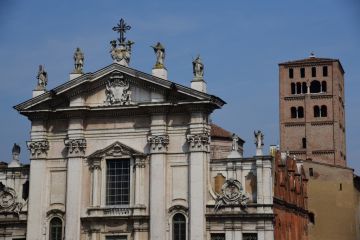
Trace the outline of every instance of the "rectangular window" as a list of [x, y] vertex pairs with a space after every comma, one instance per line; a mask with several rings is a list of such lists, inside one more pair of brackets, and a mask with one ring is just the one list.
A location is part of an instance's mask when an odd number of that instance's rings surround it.
[[309, 176], [313, 176], [314, 175], [313, 170], [313, 168], [309, 168]]
[[302, 138], [302, 147], [304, 148], [308, 147], [307, 146], [306, 138]]
[[258, 233], [243, 233], [242, 235], [242, 239], [245, 240], [256, 240], [258, 239], [257, 234]]
[[211, 236], [211, 240], [225, 240], [225, 234], [223, 233], [212, 233]]
[[342, 183], [340, 183], [339, 187], [339, 191], [342, 191]]
[[326, 77], [328, 76], [328, 67], [327, 66], [323, 66], [323, 76]]
[[289, 68], [289, 78], [292, 79], [293, 77], [293, 68]]
[[316, 67], [312, 67], [311, 69], [312, 75], [312, 77], [316, 77]]
[[301, 68], [300, 70], [300, 74], [301, 78], [305, 78], [305, 68]]
[[107, 160], [106, 191], [106, 205], [125, 205], [129, 204], [130, 188], [130, 159], [116, 159], [114, 160]]

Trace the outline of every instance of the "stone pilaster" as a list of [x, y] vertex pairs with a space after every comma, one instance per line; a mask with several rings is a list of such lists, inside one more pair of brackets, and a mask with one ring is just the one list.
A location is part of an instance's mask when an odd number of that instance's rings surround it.
[[169, 143], [169, 139], [166, 133], [166, 115], [156, 114], [152, 116], [151, 129], [151, 133], [148, 137], [148, 141], [150, 148], [150, 218], [150, 240], [164, 240], [166, 237], [167, 222], [166, 213], [166, 167], [166, 160], [167, 146]]
[[86, 147], [86, 141], [83, 136], [83, 120], [78, 118], [74, 118], [69, 121], [68, 137], [64, 141], [65, 146], [68, 152], [67, 173], [67, 183], [66, 202], [65, 225], [65, 239], [70, 240], [76, 240], [80, 238], [80, 228], [81, 206], [82, 193], [81, 189], [82, 183], [82, 173]]
[[209, 160], [210, 144], [210, 138], [208, 132], [207, 114], [200, 112], [194, 112], [191, 117], [190, 132], [186, 137], [189, 145], [189, 198], [189, 239], [203, 240], [206, 239], [206, 232], [205, 228], [206, 224], [205, 217], [206, 192], [207, 180], [207, 165]]
[[92, 203], [91, 203], [93, 207], [96, 207], [100, 206], [100, 183], [99, 178], [101, 174], [101, 161], [99, 160], [93, 160], [90, 165], [90, 170], [92, 174]]

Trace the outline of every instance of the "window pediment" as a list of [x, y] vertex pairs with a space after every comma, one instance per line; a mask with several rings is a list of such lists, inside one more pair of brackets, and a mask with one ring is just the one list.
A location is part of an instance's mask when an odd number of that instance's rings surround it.
[[101, 159], [105, 157], [124, 157], [141, 158], [145, 158], [146, 156], [147, 155], [134, 149], [124, 144], [117, 141], [105, 148], [96, 151], [92, 154], [88, 156], [88, 160], [95, 159]]

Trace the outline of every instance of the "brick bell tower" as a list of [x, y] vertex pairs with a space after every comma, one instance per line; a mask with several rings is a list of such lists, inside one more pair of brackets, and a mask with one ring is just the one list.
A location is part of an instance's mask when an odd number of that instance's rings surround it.
[[289, 151], [290, 155], [296, 155], [297, 158], [316, 162], [325, 163], [333, 165], [346, 166], [345, 110], [344, 95], [344, 71], [340, 62], [338, 59], [318, 58], [312, 53], [309, 58], [299, 60], [284, 62], [279, 64], [279, 81], [280, 121], [280, 149], [283, 151]]

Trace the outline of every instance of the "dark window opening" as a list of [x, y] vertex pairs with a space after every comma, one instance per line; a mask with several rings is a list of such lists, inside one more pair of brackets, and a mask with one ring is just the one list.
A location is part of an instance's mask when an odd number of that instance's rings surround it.
[[313, 169], [314, 168], [309, 168], [309, 176], [314, 176]]
[[296, 107], [291, 107], [291, 118], [297, 118], [297, 112]]
[[289, 78], [291, 78], [292, 79], [294, 75], [293, 74], [293, 68], [289, 68]]
[[300, 70], [300, 74], [301, 78], [305, 78], [305, 68], [301, 68]]
[[342, 183], [340, 183], [339, 187], [339, 191], [342, 191]]
[[0, 183], [0, 191], [2, 191], [5, 187], [5, 186], [1, 181]]
[[312, 67], [311, 69], [312, 75], [312, 77], [316, 77], [316, 67]]
[[51, 219], [50, 224], [49, 231], [50, 229], [50, 240], [62, 240], [62, 220], [59, 218], [56, 217]]
[[225, 234], [223, 233], [212, 233], [211, 236], [211, 240], [225, 240]]
[[291, 83], [291, 94], [295, 94], [296, 93], [295, 84], [296, 83]]
[[296, 92], [297, 94], [301, 94], [301, 84], [302, 83], [298, 82], [296, 84]]
[[321, 91], [321, 85], [319, 81], [315, 80], [311, 82], [310, 87], [310, 93], [320, 93]]
[[27, 200], [29, 195], [29, 181], [26, 181], [23, 185], [22, 194], [22, 198], [25, 200]]
[[314, 117], [320, 117], [320, 110], [319, 106], [314, 106], [313, 110], [314, 108]]
[[313, 224], [315, 224], [315, 217], [314, 213], [310, 212], [309, 215], [309, 221]]
[[302, 93], [305, 93], [303, 94], [307, 93], [307, 86], [305, 82], [303, 82], [302, 85]]
[[173, 240], [186, 240], [186, 220], [184, 215], [179, 213], [176, 213], [173, 218]]
[[242, 235], [242, 239], [245, 240], [257, 240], [258, 238], [257, 233], [243, 233]]
[[304, 116], [304, 111], [303, 107], [298, 107], [298, 118], [303, 118]]
[[327, 92], [327, 85], [326, 81], [322, 81], [321, 86], [321, 92]]
[[130, 159], [117, 159], [115, 160], [107, 160], [107, 174], [106, 179], [107, 177], [106, 186], [106, 205], [125, 205], [129, 204], [130, 188]]
[[327, 107], [324, 105], [322, 105], [320, 111], [320, 116], [323, 117], [327, 117]]
[[323, 66], [323, 76], [326, 77], [328, 76], [328, 67], [327, 66]]
[[125, 235], [117, 235], [115, 236], [107, 236], [106, 235], [105, 240], [127, 240], [127, 236]]
[[307, 146], [306, 138], [302, 138], [302, 147], [304, 148], [308, 147]]

